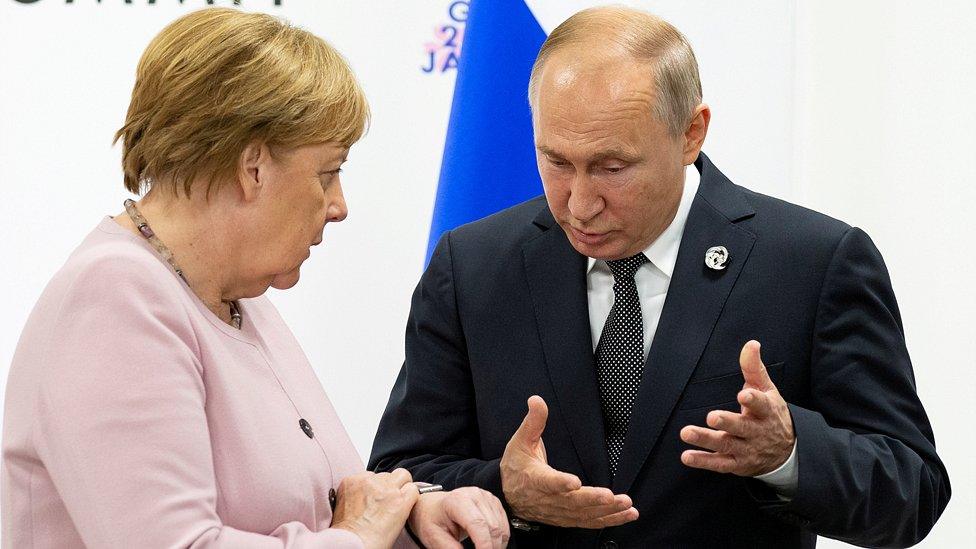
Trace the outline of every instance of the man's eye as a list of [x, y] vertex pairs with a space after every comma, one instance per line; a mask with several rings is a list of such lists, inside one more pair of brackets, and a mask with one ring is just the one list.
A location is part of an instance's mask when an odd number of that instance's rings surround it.
[[566, 166], [568, 164], [566, 161], [555, 159], [549, 159], [550, 162], [553, 166], [560, 167]]
[[603, 169], [605, 173], [612, 175], [617, 174], [621, 172], [626, 169], [627, 165], [611, 165], [609, 166], [604, 166]]

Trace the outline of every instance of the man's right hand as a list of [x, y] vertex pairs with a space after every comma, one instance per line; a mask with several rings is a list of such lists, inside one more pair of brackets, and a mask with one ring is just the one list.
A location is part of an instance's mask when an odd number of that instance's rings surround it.
[[631, 497], [624, 495], [615, 495], [607, 488], [583, 486], [578, 476], [556, 470], [548, 465], [542, 437], [548, 414], [546, 403], [539, 395], [528, 398], [528, 412], [524, 420], [507, 445], [500, 463], [501, 478], [504, 495], [515, 516], [526, 520], [555, 526], [599, 529], [623, 524], [638, 519], [638, 512], [632, 505]]

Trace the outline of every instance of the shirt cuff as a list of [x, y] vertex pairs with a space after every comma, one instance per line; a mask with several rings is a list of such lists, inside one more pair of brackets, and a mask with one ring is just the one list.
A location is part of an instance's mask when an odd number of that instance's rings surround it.
[[798, 473], [796, 453], [796, 443], [795, 439], [790, 455], [786, 461], [773, 471], [752, 477], [763, 482], [775, 491], [778, 497], [784, 501], [790, 501], [795, 494], [798, 483]]

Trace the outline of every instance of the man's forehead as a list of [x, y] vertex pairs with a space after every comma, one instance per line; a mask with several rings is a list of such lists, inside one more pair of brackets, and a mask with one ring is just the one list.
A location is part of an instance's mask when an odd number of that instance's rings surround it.
[[643, 126], [652, 122], [653, 104], [653, 96], [645, 90], [628, 90], [617, 93], [578, 93], [571, 90], [563, 94], [552, 94], [541, 96], [533, 112], [535, 130], [540, 131], [573, 134], [609, 134], [632, 133], [634, 125]]
[[635, 74], [635, 67], [626, 67], [619, 70], [606, 70], [602, 68], [587, 70], [567, 66], [544, 76], [538, 92], [536, 105], [543, 114], [551, 110], [570, 110], [577, 111], [583, 109], [597, 113], [610, 110], [623, 109], [649, 110], [653, 105], [655, 98], [653, 82], [649, 75]]
[[540, 76], [542, 85], [551, 87], [556, 90], [583, 86], [590, 87], [653, 87], [653, 62], [634, 58], [631, 54], [622, 50], [598, 45], [581, 45], [553, 53], [545, 62]]

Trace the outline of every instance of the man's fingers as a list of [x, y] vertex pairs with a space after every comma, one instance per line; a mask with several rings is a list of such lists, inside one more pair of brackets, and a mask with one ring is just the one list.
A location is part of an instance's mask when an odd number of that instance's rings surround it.
[[706, 424], [713, 429], [726, 432], [735, 437], [749, 439], [756, 435], [757, 430], [756, 419], [738, 413], [722, 410], [712, 410], [706, 417]]
[[446, 530], [441, 528], [432, 528], [426, 533], [424, 541], [425, 546], [431, 549], [462, 549], [463, 545]]
[[761, 359], [759, 342], [752, 340], [743, 345], [740, 355], [740, 367], [747, 385], [763, 391], [775, 388]]
[[640, 516], [636, 508], [630, 507], [628, 509], [615, 513], [586, 521], [582, 525], [583, 528], [597, 529], [622, 525], [635, 520]]
[[587, 507], [613, 505], [615, 496], [609, 488], [601, 487], [584, 486], [565, 494], [565, 498], [561, 498], [564, 503], [563, 507], [569, 509], [577, 509]]
[[625, 494], [613, 494], [611, 490], [601, 487], [584, 486], [572, 491], [548, 496], [545, 504], [551, 517], [547, 523], [569, 527], [600, 528], [619, 525], [637, 519], [637, 512], [629, 496]]
[[472, 500], [487, 523], [494, 539], [500, 537], [501, 529], [501, 523], [498, 519], [498, 516], [487, 502], [479, 496], [475, 496]]
[[475, 503], [489, 524], [492, 540], [492, 549], [501, 548], [507, 543], [509, 536], [507, 518], [497, 499], [491, 496], [484, 494], [477, 494], [474, 498]]
[[608, 506], [587, 507], [578, 512], [578, 516], [585, 521], [589, 521], [623, 512], [633, 507], [632, 505], [620, 505], [616, 503]]
[[753, 389], [745, 389], [738, 394], [737, 399], [742, 407], [744, 412], [753, 417], [758, 418], [765, 418], [773, 413], [773, 409], [769, 394]]
[[476, 504], [470, 498], [458, 498], [455, 505], [448, 506], [449, 518], [464, 530], [477, 549], [492, 549], [492, 536], [491, 525]]
[[486, 503], [495, 514], [497, 520], [501, 530], [501, 546], [504, 547], [508, 542], [511, 536], [508, 518], [506, 513], [499, 499], [487, 493], [483, 493], [482, 496]]
[[547, 466], [544, 468], [540, 468], [535, 477], [536, 485], [541, 491], [556, 494], [574, 491], [581, 488], [582, 484], [580, 479], [575, 475], [559, 471]]
[[705, 451], [693, 450], [687, 450], [682, 453], [681, 458], [682, 463], [690, 467], [708, 470], [721, 473], [732, 473], [736, 471], [739, 466], [733, 455]]
[[493, 531], [494, 536], [495, 545], [499, 547], [504, 547], [508, 542], [509, 538], [511, 538], [512, 534], [508, 527], [508, 518], [500, 500], [486, 491], [481, 491], [478, 497], [482, 504], [495, 519], [494, 523], [498, 525], [497, 530]]
[[586, 486], [566, 494], [566, 508], [577, 509], [600, 507], [618, 507], [617, 511], [629, 508], [632, 504], [630, 497], [624, 494], [616, 495], [608, 488]]
[[548, 414], [547, 406], [545, 402], [541, 397], [534, 395], [527, 400], [528, 411], [520, 426], [513, 435], [513, 439], [520, 441], [524, 444], [529, 445], [539, 442], [546, 425]]
[[551, 508], [560, 511], [560, 514], [574, 516], [578, 518], [587, 520], [620, 512], [632, 507], [632, 499], [625, 494], [615, 495], [609, 488], [585, 486], [558, 496], [552, 499], [550, 504]]
[[686, 426], [681, 431], [680, 435], [682, 440], [687, 443], [716, 452], [734, 454], [741, 450], [743, 440], [727, 432], [708, 429], [696, 426]]

